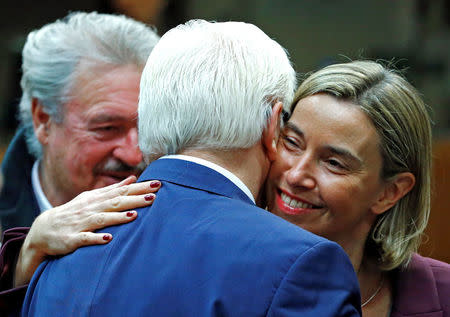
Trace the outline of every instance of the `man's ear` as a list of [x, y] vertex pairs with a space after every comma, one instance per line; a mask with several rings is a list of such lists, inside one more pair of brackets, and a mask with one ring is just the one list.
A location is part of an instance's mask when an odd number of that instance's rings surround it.
[[389, 180], [385, 185], [385, 187], [380, 196], [371, 209], [373, 213], [377, 214], [381, 214], [388, 210], [393, 206], [412, 189], [415, 184], [415, 177], [412, 173], [408, 172], [403, 172], [395, 175], [393, 179]]
[[268, 157], [270, 161], [274, 161], [276, 157], [277, 151], [277, 144], [279, 136], [280, 130], [280, 121], [281, 115], [283, 108], [283, 102], [276, 102], [272, 109], [272, 113], [268, 120], [267, 126], [263, 133], [263, 137], [262, 139], [264, 148], [265, 148]]
[[37, 138], [41, 144], [46, 144], [48, 140], [49, 126], [51, 123], [51, 118], [49, 114], [45, 111], [40, 101], [36, 98], [32, 98], [32, 103], [31, 108], [33, 124], [35, 134]]

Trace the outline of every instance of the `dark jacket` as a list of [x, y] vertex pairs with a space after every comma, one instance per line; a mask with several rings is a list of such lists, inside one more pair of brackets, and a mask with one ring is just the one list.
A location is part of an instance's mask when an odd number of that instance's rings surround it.
[[0, 254], [0, 316], [19, 316], [20, 311], [28, 285], [24, 285], [16, 288], [13, 287], [14, 267], [22, 245], [30, 228], [14, 228], [4, 231], [3, 236]]
[[24, 131], [20, 127], [10, 144], [3, 160], [1, 168], [4, 178], [4, 182], [2, 190], [0, 193], [0, 216], [1, 226], [3, 231], [9, 228], [16, 227], [30, 227], [33, 221], [39, 214], [39, 208], [33, 190], [31, 182], [31, 172], [35, 160], [33, 156], [29, 154], [25, 140]]
[[450, 265], [430, 258], [423, 257], [415, 253], [407, 268], [398, 272], [395, 278], [395, 282], [393, 306], [391, 317], [403, 317], [407, 316], [422, 317], [450, 317]]

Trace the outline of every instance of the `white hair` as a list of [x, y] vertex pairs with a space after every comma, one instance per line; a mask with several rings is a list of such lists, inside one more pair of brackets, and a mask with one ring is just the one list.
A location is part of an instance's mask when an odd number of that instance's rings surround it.
[[296, 84], [295, 74], [286, 52], [282, 47], [254, 25], [240, 22], [231, 22], [219, 23], [200, 20], [192, 20], [173, 29], [163, 36], [150, 55], [141, 77], [139, 109], [139, 146], [148, 160], [167, 154], [175, 154], [187, 149], [226, 150], [252, 147], [260, 139], [275, 101], [281, 101], [287, 108], [290, 104]]
[[20, 103], [20, 116], [21, 124], [25, 129], [28, 149], [36, 158], [40, 158], [42, 154], [42, 148], [34, 133], [31, 110], [31, 104], [32, 98], [37, 98], [43, 106], [46, 112], [57, 122], [62, 122], [64, 104], [68, 101], [71, 87], [75, 81], [77, 73], [77, 67], [83, 59], [95, 65], [107, 64], [115, 66], [128, 65], [135, 65], [142, 69], [152, 49], [160, 38], [154, 29], [142, 23], [123, 16], [105, 14], [76, 12], [70, 14], [65, 18], [46, 25], [41, 28], [30, 33], [23, 49], [23, 55], [21, 87], [23, 92]]

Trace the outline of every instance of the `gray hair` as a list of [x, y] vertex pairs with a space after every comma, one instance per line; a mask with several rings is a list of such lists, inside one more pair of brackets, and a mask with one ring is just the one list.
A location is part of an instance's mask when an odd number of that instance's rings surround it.
[[351, 101], [371, 120], [380, 138], [380, 150], [383, 160], [381, 178], [387, 181], [399, 173], [410, 172], [415, 176], [416, 181], [412, 190], [398, 201], [392, 208], [378, 217], [373, 227], [366, 246], [365, 254], [376, 256], [379, 260], [379, 267], [387, 271], [408, 263], [411, 257], [412, 253], [416, 251], [420, 243], [420, 238], [427, 224], [430, 211], [431, 171], [431, 121], [426, 107], [418, 91], [398, 73], [372, 61], [356, 61], [348, 63], [331, 65], [312, 74], [298, 88], [292, 107], [301, 99], [319, 93], [327, 93], [337, 98]]
[[139, 115], [139, 146], [148, 160], [167, 154], [175, 154], [187, 149], [224, 150], [247, 148], [255, 144], [259, 140], [271, 113], [274, 102], [279, 101], [289, 107], [296, 84], [295, 74], [286, 52], [282, 47], [254, 25], [240, 22], [231, 22], [219, 23], [200, 20], [192, 20], [183, 25], [179, 25], [165, 34], [152, 52], [143, 71], [140, 88]]
[[63, 118], [64, 105], [70, 98], [69, 94], [77, 75], [77, 67], [82, 60], [90, 62], [94, 65], [103, 64], [118, 65], [135, 65], [142, 69], [152, 49], [159, 39], [154, 29], [142, 23], [123, 16], [95, 13], [74, 12], [70, 14], [65, 18], [46, 25], [41, 28], [30, 33], [23, 49], [23, 55], [21, 87], [23, 92], [20, 103], [20, 118], [21, 124], [24, 128], [29, 152], [39, 159], [42, 154], [42, 148], [34, 133], [31, 110], [32, 98], [38, 99], [48, 114], [57, 122], [61, 122]]

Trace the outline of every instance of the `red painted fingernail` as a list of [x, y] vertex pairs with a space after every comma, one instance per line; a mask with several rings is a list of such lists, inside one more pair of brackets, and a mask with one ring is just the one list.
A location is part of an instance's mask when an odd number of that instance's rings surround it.
[[158, 181], [151, 181], [150, 183], [150, 187], [152, 188], [156, 188], [160, 186], [160, 182]]
[[112, 237], [110, 235], [106, 234], [103, 236], [103, 240], [108, 241], [109, 239], [110, 241]]
[[154, 195], [152, 194], [147, 194], [149, 195], [145, 195], [144, 198], [146, 201], [152, 201], [154, 199]]
[[125, 214], [129, 217], [132, 217], [135, 213], [135, 211], [129, 211]]

